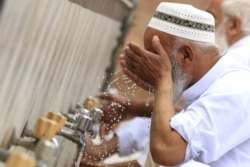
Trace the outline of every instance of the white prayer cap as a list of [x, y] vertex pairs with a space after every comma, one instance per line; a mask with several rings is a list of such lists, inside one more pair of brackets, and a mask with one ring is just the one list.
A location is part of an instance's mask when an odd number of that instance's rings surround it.
[[158, 6], [154, 15], [149, 22], [148, 27], [150, 27], [169, 34], [191, 40], [198, 41], [202, 42], [215, 43], [214, 22], [214, 17], [209, 13], [196, 8], [191, 5], [175, 3], [163, 2], [158, 5]]

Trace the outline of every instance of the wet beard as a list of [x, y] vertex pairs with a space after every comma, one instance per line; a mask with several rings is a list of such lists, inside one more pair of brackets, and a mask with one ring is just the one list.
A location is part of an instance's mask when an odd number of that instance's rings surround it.
[[215, 41], [218, 46], [220, 53], [221, 53], [225, 52], [228, 48], [227, 39], [226, 40], [225, 29], [225, 24], [226, 20], [223, 20], [220, 25], [216, 28], [215, 33]]
[[173, 91], [174, 95], [174, 103], [176, 104], [181, 96], [184, 90], [187, 86], [191, 78], [187, 75], [189, 74], [184, 73], [179, 66], [178, 67], [177, 61], [175, 57], [175, 55], [173, 55], [171, 60], [172, 68], [172, 77], [174, 85]]

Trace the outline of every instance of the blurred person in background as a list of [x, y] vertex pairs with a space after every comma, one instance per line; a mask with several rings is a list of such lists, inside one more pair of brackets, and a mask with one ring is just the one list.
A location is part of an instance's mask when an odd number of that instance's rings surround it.
[[[114, 131], [114, 136], [109, 140], [103, 140], [100, 145], [95, 145], [88, 137], [88, 143], [86, 151], [83, 154], [81, 166], [86, 166], [93, 167], [97, 166], [116, 167], [125, 167], [130, 166], [139, 167], [143, 167], [145, 163], [147, 155], [147, 147], [149, 143], [149, 130], [151, 119], [147, 117], [136, 117], [132, 118], [126, 118], [129, 120], [118, 122], [123, 124], [120, 126], [115, 125], [116, 129], [108, 129]], [[99, 94], [99, 98], [104, 100], [108, 100], [110, 102], [103, 108], [105, 112], [119, 112], [123, 110], [122, 112], [126, 112], [129, 110], [135, 110], [140, 108], [141, 109], [153, 110], [152, 105], [148, 106], [145, 101], [133, 100], [133, 105], [128, 101], [132, 100], [119, 95], [108, 94], [104, 93], [105, 94]], [[136, 160], [132, 156], [131, 159], [132, 160], [120, 162], [107, 164], [103, 163], [105, 159], [117, 153], [118, 153], [120, 157], [129, 156], [138, 151], [141, 152]], [[181, 98], [175, 106], [176, 112], [180, 112], [182, 108], [181, 105], [182, 100]], [[105, 132], [101, 132], [102, 137], [108, 134]], [[153, 101], [151, 97], [148, 101]], [[138, 106], [136, 105], [141, 104]]]
[[[103, 139], [109, 134], [104, 134], [104, 132], [100, 135], [104, 138], [102, 138], [101, 144], [94, 144], [90, 137], [87, 141], [87, 149], [83, 153], [81, 162], [81, 166], [95, 166], [122, 167], [126, 167], [132, 165], [136, 167], [140, 167], [140, 165], [135, 158], [132, 157], [133, 153], [138, 152], [142, 152], [146, 147], [148, 143], [149, 136], [150, 118], [136, 117], [122, 122], [113, 129], [108, 129], [114, 131], [111, 139]], [[107, 158], [117, 153], [121, 157], [130, 157], [131, 160], [128, 161], [118, 162], [108, 164], [103, 162]]]
[[[100, 166], [104, 165], [103, 161], [108, 158], [115, 154], [119, 154], [119, 158], [116, 158], [115, 163], [109, 164], [109, 166], [128, 166], [128, 164], [133, 164], [139, 166], [136, 160], [134, 162], [133, 159], [137, 156], [133, 154], [135, 153], [142, 152], [148, 144], [150, 122], [150, 118], [146, 117], [136, 117], [132, 118], [127, 118], [119, 123], [115, 124], [111, 127], [106, 126], [106, 124], [100, 124], [99, 134], [101, 141], [97, 142], [97, 143], [92, 140], [88, 137], [87, 147], [83, 154], [81, 162], [81, 166], [96, 166], [96, 165]], [[111, 110], [115, 112], [119, 112], [122, 110], [126, 110], [127, 106], [126, 104], [129, 103], [129, 98], [119, 94], [125, 94], [123, 93], [119, 93], [118, 89], [112, 88], [108, 90], [109, 95], [109, 99], [104, 100], [101, 98], [99, 99], [102, 104], [102, 110]], [[130, 158], [130, 160], [126, 162], [122, 163], [120, 158], [125, 158], [123, 157]], [[103, 94], [107, 94], [106, 92]]]
[[250, 67], [250, 54], [249, 50], [250, 46], [250, 17], [249, 13], [250, 9], [250, 0], [210, 0], [206, 10], [213, 15], [215, 19], [216, 35], [216, 42], [222, 54], [229, 52], [234, 55], [234, 59]]

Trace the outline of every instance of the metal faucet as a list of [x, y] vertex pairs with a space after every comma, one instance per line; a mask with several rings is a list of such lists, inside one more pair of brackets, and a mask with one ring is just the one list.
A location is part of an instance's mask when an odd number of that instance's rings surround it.
[[12, 166], [19, 167], [43, 167], [39, 165], [38, 165], [34, 158], [24, 153], [19, 152], [21, 151], [13, 150], [11, 153], [10, 151], [3, 148], [0, 148], [0, 161], [4, 162], [6, 167], [14, 167]]
[[99, 106], [99, 101], [92, 97], [88, 97], [83, 104], [83, 106], [81, 103], [77, 103], [75, 107], [70, 109], [68, 113], [60, 113], [68, 119], [64, 125], [64, 127], [56, 134], [62, 136], [80, 145], [81, 145], [81, 150], [84, 151], [86, 147], [86, 143], [85, 134], [86, 132], [90, 132], [92, 138], [95, 138], [98, 132], [98, 125], [100, 121], [103, 114], [103, 112], [100, 108], [96, 107]]
[[36, 127], [34, 132], [28, 129], [27, 126], [27, 122], [22, 133], [21, 138], [17, 139], [15, 129], [13, 129], [11, 137], [8, 144], [8, 148], [9, 148], [14, 145], [22, 147], [34, 152], [36, 158], [37, 164], [37, 166], [42, 167], [46, 167], [49, 162], [49, 158], [56, 155], [59, 145], [57, 139], [52, 137], [55, 135], [58, 127], [58, 124], [53, 121], [45, 119], [46, 118], [39, 118], [37, 122]]
[[0, 161], [5, 162], [6, 162], [7, 158], [9, 157], [10, 153], [8, 150], [1, 148], [0, 149]]
[[45, 164], [48, 164], [50, 160], [49, 158], [56, 156], [56, 155], [59, 145], [58, 141], [54, 138], [53, 137], [50, 141], [48, 140], [40, 139], [37, 144], [34, 150], [38, 164], [41, 166], [43, 165], [44, 167], [48, 165]]
[[99, 108], [96, 107], [89, 111], [90, 118], [92, 118], [92, 125], [90, 129], [89, 128], [89, 132], [91, 133], [92, 138], [95, 138], [97, 135], [98, 131], [98, 127], [101, 119], [103, 115], [103, 111]]
[[85, 132], [86, 132], [91, 128], [91, 124], [92, 120], [91, 118], [85, 115], [79, 115], [76, 122], [74, 124], [65, 122], [65, 128], [63, 128], [56, 134], [62, 136], [76, 143], [81, 146], [81, 150], [84, 151], [86, 147], [86, 145]]
[[69, 113], [60, 113], [67, 118], [67, 122], [70, 123], [76, 124], [79, 120], [79, 117], [82, 115], [87, 115], [88, 117], [89, 113], [89, 112], [90, 111], [85, 108], [79, 103], [77, 103], [75, 107], [71, 107], [68, 112]]

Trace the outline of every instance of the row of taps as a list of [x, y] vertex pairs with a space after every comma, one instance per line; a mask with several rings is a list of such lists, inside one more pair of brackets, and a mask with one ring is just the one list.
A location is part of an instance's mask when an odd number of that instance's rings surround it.
[[[48, 167], [49, 158], [56, 155], [59, 147], [59, 143], [55, 137], [56, 136], [61, 136], [75, 143], [80, 147], [80, 151], [84, 151], [86, 147], [87, 143], [85, 136], [87, 132], [91, 134], [92, 138], [96, 138], [98, 131], [98, 126], [100, 122], [103, 112], [100, 108], [100, 103], [96, 98], [89, 96], [91, 97], [87, 97], [83, 104], [79, 103], [69, 109], [68, 113], [56, 112], [48, 112], [46, 117], [41, 117], [37, 119], [34, 130], [27, 129], [27, 122], [20, 138], [17, 139], [15, 129], [13, 129], [7, 148], [0, 148], [0, 161], [5, 163], [6, 167]], [[16, 150], [11, 150], [12, 146], [17, 146], [22, 147], [28, 150], [33, 152], [35, 156], [30, 156], [26, 154]]]

